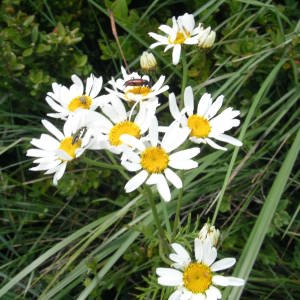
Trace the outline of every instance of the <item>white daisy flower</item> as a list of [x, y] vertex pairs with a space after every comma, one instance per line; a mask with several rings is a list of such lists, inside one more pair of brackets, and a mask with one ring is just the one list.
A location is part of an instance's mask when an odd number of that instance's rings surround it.
[[112, 87], [114, 89], [105, 88], [108, 92], [116, 95], [120, 98], [128, 102], [141, 102], [147, 100], [151, 101], [151, 99], [156, 99], [156, 96], [168, 90], [169, 86], [164, 84], [165, 76], [161, 75], [157, 82], [152, 85], [150, 78], [147, 74], [142, 76], [135, 72], [128, 74], [125, 69], [121, 66], [121, 70], [123, 77], [116, 80], [113, 78], [108, 82]]
[[161, 45], [166, 45], [165, 52], [173, 47], [172, 60], [173, 64], [176, 65], [179, 63], [181, 51], [181, 47], [183, 44], [194, 45], [198, 44], [200, 28], [198, 27], [195, 28], [195, 22], [194, 18], [192, 14], [185, 13], [184, 15], [178, 17], [177, 20], [174, 16], [172, 19], [173, 26], [171, 27], [167, 25], [160, 25], [159, 29], [167, 35], [161, 35], [151, 32], [147, 34], [158, 41], [149, 46], [151, 49]]
[[55, 186], [60, 178], [61, 179], [65, 171], [68, 162], [69, 162], [80, 156], [86, 149], [94, 149], [92, 131], [89, 129], [93, 128], [94, 124], [101, 122], [101, 117], [99, 113], [90, 111], [84, 112], [84, 111], [69, 117], [65, 123], [62, 132], [56, 128], [53, 124], [46, 120], [41, 120], [44, 127], [48, 130], [50, 134], [42, 134], [39, 139], [34, 138], [31, 140], [31, 144], [38, 148], [28, 149], [26, 156], [38, 158], [32, 162], [38, 165], [30, 169], [33, 171], [46, 171], [45, 174], [54, 174], [53, 181]]
[[172, 92], [169, 96], [169, 103], [170, 111], [175, 121], [179, 122], [183, 128], [190, 128], [190, 141], [197, 143], [206, 143], [215, 149], [224, 150], [228, 150], [214, 142], [213, 139], [229, 143], [236, 146], [242, 146], [242, 142], [224, 133], [234, 127], [239, 126], [240, 121], [234, 117], [237, 117], [241, 112], [230, 107], [226, 109], [216, 116], [217, 113], [222, 106], [224, 95], [220, 96], [213, 102], [210, 94], [206, 93], [201, 97], [198, 104], [196, 113], [194, 113], [194, 97], [192, 89], [189, 85], [185, 90], [184, 95], [184, 108], [180, 112], [177, 105], [175, 96]]
[[219, 230], [215, 228], [216, 227], [207, 223], [202, 227], [202, 228], [199, 233], [198, 236], [199, 239], [204, 242], [205, 240], [209, 240], [212, 245], [215, 246], [217, 245], [220, 235], [220, 231]]
[[46, 115], [56, 118], [66, 119], [69, 115], [73, 113], [79, 109], [94, 110], [102, 104], [101, 98], [102, 97], [98, 95], [102, 87], [103, 80], [102, 77], [96, 78], [92, 73], [87, 79], [85, 89], [82, 80], [76, 75], [71, 76], [73, 83], [68, 89], [67, 87], [57, 83], [53, 83], [52, 86], [53, 92], [48, 92], [47, 95], [46, 100], [49, 105], [56, 113], [50, 113]]
[[138, 140], [130, 135], [122, 135], [121, 140], [135, 149], [135, 151], [129, 150], [125, 153], [127, 158], [120, 163], [128, 170], [134, 172], [138, 172], [135, 176], [130, 179], [125, 186], [125, 191], [128, 193], [135, 190], [144, 183], [151, 185], [156, 185], [158, 192], [165, 201], [171, 201], [171, 195], [167, 180], [169, 181], [178, 189], [182, 188], [182, 182], [180, 178], [172, 169], [183, 170], [187, 170], [198, 167], [198, 163], [191, 158], [195, 157], [201, 150], [197, 147], [174, 152], [174, 150], [184, 143], [189, 134], [190, 130], [187, 128], [180, 128], [174, 123], [167, 130], [161, 142], [158, 139], [158, 126], [157, 119], [154, 118], [149, 129], [149, 142]]
[[122, 101], [116, 96], [111, 94], [106, 96], [106, 104], [102, 108], [102, 112], [107, 116], [102, 119], [101, 124], [99, 121], [97, 128], [102, 135], [97, 140], [99, 148], [100, 149], [104, 148], [109, 150], [114, 153], [119, 154], [127, 147], [120, 138], [124, 133], [139, 139], [144, 135], [149, 128], [151, 121], [155, 115], [156, 109], [159, 104], [157, 98], [145, 105], [139, 106], [139, 110], [137, 114], [133, 116], [135, 105], [128, 113]]
[[200, 22], [199, 26], [198, 43], [197, 42], [198, 47], [203, 48], [209, 48], [213, 46], [216, 36], [216, 35], [215, 31], [211, 30], [211, 27], [204, 29], [203, 25]]
[[221, 299], [222, 296], [220, 290], [215, 286], [242, 286], [245, 282], [244, 280], [236, 277], [229, 277], [215, 274], [215, 272], [227, 269], [233, 266], [236, 262], [236, 258], [226, 258], [216, 261], [217, 255], [217, 251], [215, 247], [214, 248], [208, 240], [204, 242], [197, 238], [196, 238], [194, 242], [195, 261], [193, 261], [185, 248], [178, 243], [174, 243], [171, 245], [175, 253], [171, 253], [169, 257], [174, 263], [172, 268], [157, 268], [156, 273], [158, 276], [158, 283], [165, 286], [176, 287], [176, 291], [170, 295], [169, 300], [210, 300]]

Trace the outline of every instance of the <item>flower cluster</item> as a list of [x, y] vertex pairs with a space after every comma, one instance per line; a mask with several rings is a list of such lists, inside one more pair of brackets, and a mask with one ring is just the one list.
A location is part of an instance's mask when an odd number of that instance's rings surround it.
[[[225, 109], [220, 115], [216, 115], [222, 104], [223, 96], [219, 96], [213, 104], [210, 94], [204, 94], [199, 101], [196, 114], [194, 111], [194, 98], [192, 88], [187, 86], [184, 95], [184, 108], [179, 110], [174, 93], [169, 93], [169, 106], [174, 122], [166, 128], [158, 125], [156, 110], [159, 105], [159, 96], [168, 91], [169, 86], [165, 84], [166, 77], [162, 74], [154, 84], [148, 75], [142, 75], [136, 72], [129, 73], [121, 66], [121, 78], [111, 78], [105, 90], [107, 94], [101, 93], [103, 82], [102, 76], [98, 78], [91, 74], [84, 83], [76, 74], [71, 76], [73, 84], [69, 87], [56, 83], [52, 83], [52, 91], [47, 94], [46, 101], [54, 112], [46, 114], [50, 117], [63, 121], [63, 133], [47, 120], [42, 120], [44, 127], [48, 130], [49, 134], [42, 134], [39, 139], [32, 139], [31, 144], [37, 148], [27, 150], [27, 156], [34, 157], [33, 163], [38, 164], [30, 170], [37, 171], [43, 171], [47, 174], [53, 174], [53, 183], [57, 184], [58, 180], [62, 178], [68, 163], [82, 155], [85, 150], [100, 150], [104, 149], [120, 155], [120, 164], [129, 171], [137, 173], [125, 184], [125, 191], [130, 192], [139, 188], [142, 184], [155, 185], [162, 198], [166, 201], [170, 201], [171, 193], [168, 182], [178, 189], [182, 188], [182, 181], [175, 170], [189, 170], [197, 167], [198, 163], [193, 159], [199, 154], [200, 150], [199, 146], [189, 148], [185, 142], [189, 139], [196, 144], [206, 143], [217, 149], [227, 150], [212, 141], [214, 139], [240, 146], [241, 142], [223, 133], [239, 124], [239, 120], [234, 118], [240, 113], [230, 108]], [[204, 30], [201, 24], [196, 28], [194, 18], [191, 14], [185, 14], [177, 18], [172, 18], [173, 26], [162, 25], [158, 28], [166, 33], [169, 37], [162, 37], [153, 33], [148, 33], [159, 41], [149, 47], [152, 48], [161, 44], [167, 44], [166, 50], [173, 47], [173, 64], [178, 63], [182, 44], [200, 44], [206, 48], [214, 42], [215, 34], [210, 29]], [[141, 58], [141, 66], [143, 70], [149, 71], [156, 67], [156, 61], [152, 53], [144, 52]]]
[[221, 299], [222, 296], [220, 290], [215, 286], [241, 286], [245, 284], [244, 280], [236, 277], [217, 275], [216, 272], [224, 270], [233, 266], [236, 262], [236, 258], [226, 258], [216, 261], [217, 255], [217, 251], [214, 245], [213, 240], [211, 235], [207, 234], [209, 229], [213, 233], [217, 232], [217, 237], [219, 236], [219, 232], [212, 226], [206, 224], [199, 233], [199, 237], [195, 238], [194, 243], [194, 251], [195, 261], [192, 260], [187, 250], [181, 245], [177, 243], [170, 244], [174, 252], [169, 255], [170, 260], [173, 261], [172, 268], [157, 268], [156, 272], [158, 276], [158, 283], [164, 286], [176, 287], [176, 290], [170, 295], [169, 300], [206, 300]]
[[[143, 184], [154, 186], [163, 200], [167, 202], [171, 200], [170, 184], [180, 190], [183, 186], [182, 175], [178, 175], [178, 170], [191, 170], [198, 167], [196, 157], [200, 152], [199, 144], [206, 144], [218, 150], [228, 150], [218, 142], [228, 143], [237, 146], [242, 146], [241, 141], [225, 133], [234, 127], [239, 126], [240, 122], [237, 118], [240, 112], [230, 107], [219, 112], [223, 104], [224, 96], [220, 95], [214, 100], [208, 92], [203, 95], [195, 102], [192, 86], [182, 86], [183, 99], [177, 98], [173, 92], [168, 94], [170, 115], [174, 118], [169, 126], [161, 126], [156, 109], [160, 106], [159, 97], [168, 92], [169, 87], [166, 83], [166, 76], [160, 75], [155, 83], [151, 81], [151, 76], [127, 71], [121, 66], [121, 77], [109, 80], [104, 90], [102, 77], [97, 78], [92, 73], [84, 82], [76, 75], [71, 75], [72, 85], [68, 87], [57, 83], [52, 83], [52, 91], [47, 94], [46, 101], [54, 112], [48, 113], [48, 117], [54, 118], [56, 122], [63, 122], [57, 127], [46, 119], [41, 120], [48, 133], [42, 133], [39, 139], [33, 138], [30, 143], [35, 147], [27, 150], [27, 156], [34, 158], [33, 162], [37, 166], [31, 167], [32, 171], [43, 171], [47, 174], [53, 174], [53, 184], [57, 184], [64, 174], [68, 163], [79, 157], [87, 150], [101, 151], [106, 150], [118, 155], [120, 164], [128, 171], [134, 174], [124, 186], [126, 193], [139, 189]], [[174, 252], [168, 257], [174, 262], [171, 268], [157, 268], [158, 284], [176, 287], [169, 300], [213, 300], [221, 298], [221, 291], [215, 286], [239, 286], [244, 284], [244, 280], [233, 277], [226, 277], [214, 273], [232, 267], [237, 261], [233, 258], [225, 258], [215, 262], [217, 255], [216, 247], [220, 233], [214, 226], [206, 224], [194, 241], [195, 260], [193, 261], [185, 248], [176, 242], [171, 245]], [[167, 35], [160, 35], [150, 32], [150, 36], [157, 40], [150, 48], [166, 44], [165, 52], [173, 47], [172, 61], [175, 66], [179, 63], [183, 45], [196, 45], [201, 48], [211, 48], [216, 36], [209, 26], [206, 30], [201, 23], [196, 27], [193, 15], [187, 13], [177, 18], [172, 17], [172, 27], [163, 24], [158, 28]], [[153, 54], [144, 51], [140, 61], [142, 70], [148, 73], [153, 71], [158, 66]]]

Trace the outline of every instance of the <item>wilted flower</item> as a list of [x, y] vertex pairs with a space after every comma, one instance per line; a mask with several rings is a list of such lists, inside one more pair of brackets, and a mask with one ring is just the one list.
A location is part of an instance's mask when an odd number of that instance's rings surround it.
[[207, 223], [202, 227], [202, 228], [199, 233], [198, 238], [202, 241], [209, 240], [213, 246], [215, 246], [217, 245], [220, 234], [220, 232], [219, 230], [215, 228], [216, 227]]
[[153, 54], [148, 52], [144, 51], [140, 59], [140, 64], [143, 71], [148, 72], [156, 68], [157, 66], [157, 62]]
[[203, 48], [209, 48], [213, 46], [215, 39], [216, 35], [215, 31], [211, 30], [211, 27], [209, 27], [205, 29], [204, 28], [200, 22], [199, 26], [198, 43], [198, 47]]

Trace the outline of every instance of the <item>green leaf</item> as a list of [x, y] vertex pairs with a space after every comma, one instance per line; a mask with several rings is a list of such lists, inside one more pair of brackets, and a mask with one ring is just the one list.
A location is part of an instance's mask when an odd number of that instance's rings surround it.
[[115, 0], [112, 4], [111, 8], [115, 17], [117, 18], [124, 19], [128, 16], [128, 8], [126, 0]]
[[[234, 275], [247, 280], [252, 269], [265, 237], [269, 229], [270, 224], [274, 215], [279, 202], [284, 191], [291, 172], [300, 150], [300, 129], [298, 132], [292, 146], [288, 152], [268, 194], [261, 211], [258, 217], [245, 246], [240, 259], [235, 268]], [[244, 287], [237, 288], [234, 288], [228, 298], [230, 300], [240, 299]]]

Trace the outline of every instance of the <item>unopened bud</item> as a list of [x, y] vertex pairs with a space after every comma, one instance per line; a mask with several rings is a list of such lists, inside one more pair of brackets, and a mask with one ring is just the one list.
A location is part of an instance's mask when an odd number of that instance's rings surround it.
[[213, 46], [216, 36], [216, 35], [215, 31], [211, 30], [211, 27], [209, 27], [205, 29], [204, 28], [200, 22], [199, 26], [198, 43], [198, 47], [203, 48], [209, 48]]
[[142, 55], [140, 59], [140, 64], [142, 69], [147, 72], [152, 70], [156, 68], [157, 66], [157, 62], [153, 54], [145, 51]]
[[217, 245], [220, 234], [220, 231], [213, 226], [206, 223], [202, 228], [199, 233], [198, 238], [202, 241], [209, 240], [213, 246], [215, 246]]

